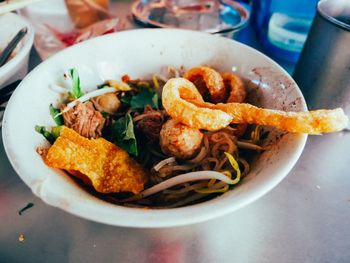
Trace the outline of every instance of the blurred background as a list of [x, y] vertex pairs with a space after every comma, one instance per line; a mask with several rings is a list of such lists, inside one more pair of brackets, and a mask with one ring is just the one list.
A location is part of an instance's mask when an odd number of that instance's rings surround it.
[[20, 15], [26, 17], [33, 25], [35, 29], [35, 47], [42, 60], [64, 48], [97, 36], [123, 30], [146, 27], [169, 27], [190, 29], [203, 31], [214, 34], [220, 34], [226, 37], [231, 38], [249, 45], [263, 52], [275, 60], [286, 69], [289, 73], [293, 72], [314, 17], [318, 0], [296, 0], [292, 1], [270, 0], [243, 0], [239, 1], [223, 0], [219, 1], [207, 0], [139, 0], [135, 1], [119, 0], [51, 0], [41, 1], [29, 1], [23, 8], [16, 10]]
[[[54, 261], [73, 259], [83, 262], [98, 257], [104, 261], [111, 260], [107, 251], [116, 251], [112, 260], [117, 261], [128, 253], [137, 261], [140, 253], [150, 253], [150, 262], [165, 262], [166, 255], [182, 263], [191, 250], [197, 259], [209, 258], [207, 262], [222, 262], [229, 257], [239, 260], [242, 254], [247, 256], [247, 263], [256, 257], [262, 262], [283, 258], [287, 262], [349, 262], [349, 241], [347, 228], [349, 199], [347, 171], [349, 131], [342, 133], [311, 138], [297, 168], [282, 185], [260, 202], [226, 218], [220, 218], [215, 221], [171, 231], [140, 230], [121, 228], [110, 228], [74, 217], [67, 223], [60, 219], [66, 215], [63, 211], [46, 206], [41, 202], [35, 202], [39, 215], [33, 213], [12, 222], [12, 215], [18, 211], [16, 206], [7, 211], [14, 228], [3, 231], [2, 251], [11, 251], [7, 254], [15, 257], [12, 248], [26, 257], [37, 252], [37, 258], [48, 255]], [[0, 56], [22, 28], [27, 25], [28, 30], [24, 39], [31, 46], [30, 35], [32, 26], [35, 32], [34, 47], [23, 65], [31, 69], [41, 62], [62, 49], [97, 36], [131, 29], [165, 27], [192, 29], [220, 35], [247, 44], [272, 58], [293, 76], [301, 88], [311, 107], [342, 107], [350, 115], [350, 0], [243, 0], [239, 1], [225, 0], [218, 1], [206, 0], [49, 0], [0, 0]], [[22, 203], [31, 193], [13, 172], [3, 150], [0, 150], [1, 166], [6, 190], [3, 195], [8, 207]], [[21, 248], [17, 247], [17, 233], [25, 232], [29, 224], [38, 241]], [[1, 123], [1, 112], [18, 82], [8, 89], [2, 88], [2, 72], [6, 69], [0, 65], [0, 127]], [[316, 21], [316, 5], [322, 1], [336, 15], [344, 12], [344, 16], [335, 15], [329, 18]], [[24, 77], [27, 72], [17, 72], [15, 78], [6, 79], [7, 84]], [[135, 244], [141, 250], [129, 253], [129, 244]], [[48, 237], [52, 226], [62, 232]], [[14, 55], [25, 43], [17, 47], [7, 61], [15, 60]], [[191, 240], [191, 246], [183, 247], [184, 240]], [[54, 219], [49, 225], [44, 221], [49, 217]], [[68, 251], [73, 246], [73, 251], [64, 255], [61, 251]], [[173, 241], [165, 242], [171, 233]], [[311, 98], [318, 103], [310, 104]], [[107, 246], [98, 245], [108, 242]], [[292, 216], [298, 215], [298, 221]], [[31, 24], [24, 23], [23, 18]]]

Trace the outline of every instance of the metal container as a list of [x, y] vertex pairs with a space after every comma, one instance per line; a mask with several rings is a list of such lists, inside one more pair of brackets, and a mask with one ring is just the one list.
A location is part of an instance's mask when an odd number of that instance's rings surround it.
[[142, 26], [148, 27], [171, 28], [178, 28], [202, 31], [214, 34], [219, 34], [225, 37], [232, 38], [237, 38], [241, 30], [247, 26], [250, 16], [250, 12], [247, 5], [229, 0], [194, 0], [190, 1], [184, 0], [165, 0], [161, 1], [157, 0], [137, 0], [132, 5], [131, 10], [134, 20]]
[[293, 76], [303, 93], [310, 109], [342, 107], [348, 116], [350, 113], [350, 0], [321, 0], [317, 6], [317, 13], [302, 52]]

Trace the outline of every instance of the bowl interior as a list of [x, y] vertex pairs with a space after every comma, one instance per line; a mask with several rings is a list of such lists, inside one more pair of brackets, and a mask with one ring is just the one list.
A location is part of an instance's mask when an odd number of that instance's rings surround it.
[[33, 29], [29, 23], [23, 18], [13, 13], [8, 13], [0, 16], [0, 52], [7, 46], [12, 39], [22, 28], [27, 27], [27, 33], [22, 40], [21, 40], [12, 54], [12, 56], [0, 69], [0, 87], [4, 85], [10, 81], [16, 80], [10, 78], [23, 78], [27, 72], [28, 59], [30, 49], [33, 43], [34, 35]]
[[251, 202], [270, 190], [284, 178], [298, 159], [306, 141], [306, 135], [290, 134], [272, 130], [266, 141], [274, 146], [264, 152], [253, 165], [250, 173], [237, 188], [215, 199], [189, 207], [159, 210], [149, 210], [121, 207], [101, 200], [91, 195], [82, 188], [64, 172], [47, 167], [35, 151], [37, 147], [45, 144], [45, 140], [33, 130], [35, 125], [54, 126], [48, 110], [49, 104], [59, 102], [59, 95], [48, 88], [50, 84], [58, 84], [64, 71], [75, 66], [79, 71], [83, 89], [88, 90], [95, 89], [97, 85], [107, 79], [117, 79], [127, 73], [133, 78], [147, 77], [167, 66], [184, 67], [188, 68], [204, 64], [212, 66], [220, 71], [234, 71], [245, 79], [253, 101], [260, 106], [268, 108], [296, 111], [306, 110], [306, 106], [300, 91], [295, 83], [287, 73], [271, 60], [255, 50], [237, 42], [217, 36], [190, 31], [167, 29], [143, 29], [108, 35], [85, 42], [67, 49], [48, 59], [31, 72], [16, 90], [7, 107], [3, 123], [3, 140], [7, 154], [15, 170], [27, 185], [32, 189], [33, 193], [49, 204], [56, 206], [82, 217], [100, 222], [114, 225], [138, 227], [159, 227], [183, 225], [203, 221], [235, 210]]

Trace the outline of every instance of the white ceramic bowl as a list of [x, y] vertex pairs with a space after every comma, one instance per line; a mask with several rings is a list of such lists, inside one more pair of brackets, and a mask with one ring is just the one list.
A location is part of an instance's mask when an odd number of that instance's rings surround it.
[[24, 27], [27, 27], [28, 31], [26, 35], [20, 42], [15, 50], [15, 56], [0, 68], [0, 88], [12, 82], [23, 78], [27, 74], [28, 68], [28, 64], [30, 51], [33, 44], [34, 38], [34, 32], [32, 27], [30, 23], [25, 19], [13, 13], [8, 13], [0, 16], [0, 52], [5, 48], [12, 38], [16, 35], [18, 31]]
[[220, 70], [235, 71], [247, 80], [248, 86], [257, 99], [257, 104], [266, 107], [287, 110], [306, 110], [306, 106], [300, 90], [290, 76], [273, 61], [255, 50], [232, 40], [203, 33], [189, 31], [168, 29], [142, 29], [108, 35], [85, 42], [67, 49], [48, 59], [32, 71], [22, 82], [13, 95], [7, 107], [3, 123], [3, 139], [6, 152], [15, 170], [32, 191], [45, 202], [84, 218], [112, 225], [136, 227], [169, 227], [201, 222], [236, 210], [259, 198], [278, 184], [290, 171], [302, 152], [307, 136], [299, 134], [276, 133], [271, 132], [267, 140], [275, 141], [270, 150], [264, 152], [252, 167], [251, 173], [234, 189], [215, 199], [191, 206], [176, 209], [150, 210], [123, 207], [105, 202], [88, 193], [63, 172], [47, 167], [35, 150], [37, 146], [43, 145], [45, 141], [42, 136], [33, 130], [36, 124], [50, 126], [54, 125], [48, 110], [48, 105], [58, 100], [58, 95], [48, 88], [50, 84], [55, 84], [66, 69], [73, 67], [78, 68], [84, 89], [93, 89], [106, 79], [115, 79], [127, 73], [133, 78], [149, 76], [155, 72], [159, 72], [161, 67], [169, 65], [177, 67], [183, 66], [187, 68], [202, 64], [208, 64]]

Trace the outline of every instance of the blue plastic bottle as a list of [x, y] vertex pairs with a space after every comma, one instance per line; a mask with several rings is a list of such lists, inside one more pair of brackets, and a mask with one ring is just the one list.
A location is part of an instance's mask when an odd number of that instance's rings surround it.
[[265, 52], [272, 57], [283, 60], [288, 62], [295, 63], [298, 59], [309, 30], [316, 11], [316, 7], [318, 0], [255, 0], [253, 3], [252, 22], [255, 28], [257, 34]]

